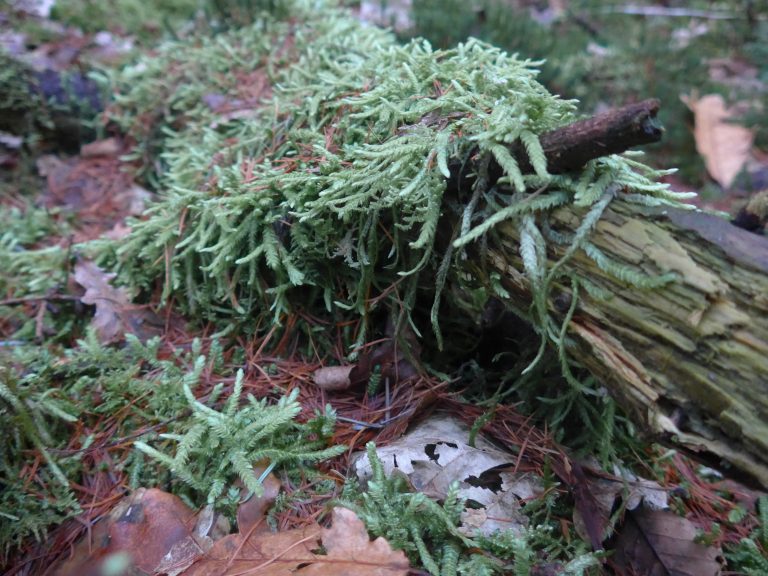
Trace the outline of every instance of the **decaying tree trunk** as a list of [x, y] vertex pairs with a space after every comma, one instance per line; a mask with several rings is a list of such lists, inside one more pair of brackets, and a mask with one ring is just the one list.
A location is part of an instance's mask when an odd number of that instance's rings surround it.
[[[598, 377], [628, 412], [648, 429], [667, 436], [695, 450], [704, 449], [754, 476], [768, 487], [768, 240], [737, 228], [714, 216], [671, 209], [650, 209], [617, 202], [608, 209], [595, 230], [591, 241], [610, 258], [649, 273], [676, 272], [680, 279], [660, 289], [645, 290], [627, 286], [604, 273], [584, 254], [578, 255], [567, 265], [568, 271], [588, 280], [613, 296], [605, 301], [592, 298], [582, 291], [568, 332], [578, 343], [569, 353]], [[531, 303], [530, 285], [523, 274], [518, 249], [518, 232], [512, 224], [502, 224], [497, 231], [502, 243], [490, 248], [490, 267], [501, 273], [504, 285], [517, 308]], [[552, 218], [559, 229], [574, 231], [579, 225], [581, 213], [561, 208]], [[553, 285], [549, 304], [552, 314], [563, 317], [562, 308], [554, 300], [572, 292], [569, 282]], [[564, 250], [552, 251], [550, 263], [554, 263]]]
[[[605, 300], [592, 298], [582, 290], [567, 334], [576, 342], [569, 354], [596, 375], [626, 410], [646, 429], [695, 450], [704, 450], [750, 474], [768, 487], [768, 239], [746, 232], [715, 216], [699, 212], [641, 207], [616, 200], [610, 205], [590, 238], [594, 245], [618, 263], [649, 274], [675, 273], [679, 279], [663, 288], [644, 290], [629, 286], [607, 274], [582, 252], [567, 263], [565, 271], [590, 282], [612, 296]], [[519, 253], [519, 232], [512, 221], [496, 228], [497, 243], [489, 243], [490, 268], [501, 274], [503, 284], [510, 294], [510, 303], [519, 309], [530, 305], [532, 298]], [[563, 232], [575, 232], [585, 211], [563, 207], [551, 216], [552, 225]], [[553, 316], [564, 317], [562, 302], [570, 298], [571, 286], [567, 278], [552, 287], [548, 304]], [[649, 109], [628, 124], [628, 134], [640, 135], [623, 148], [655, 138], [642, 119]], [[551, 265], [566, 251], [553, 247], [549, 255]], [[596, 133], [570, 127], [561, 130], [587, 134], [593, 140]], [[621, 146], [611, 146], [610, 152], [620, 151]], [[576, 165], [589, 159], [583, 154]], [[600, 143], [610, 141], [598, 136]], [[568, 170], [575, 165], [566, 161]]]

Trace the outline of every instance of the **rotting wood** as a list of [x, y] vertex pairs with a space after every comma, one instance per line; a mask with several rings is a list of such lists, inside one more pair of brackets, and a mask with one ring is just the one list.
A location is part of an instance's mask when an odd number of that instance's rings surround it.
[[[555, 300], [570, 297], [571, 289], [567, 274], [586, 279], [612, 297], [606, 300], [591, 298], [583, 290], [567, 334], [575, 341], [568, 353], [596, 376], [636, 421], [658, 438], [700, 452], [708, 453], [747, 473], [768, 488], [768, 239], [745, 231], [712, 214], [668, 208], [649, 208], [616, 200], [611, 204], [594, 231], [591, 241], [612, 260], [648, 274], [677, 273], [678, 280], [662, 289], [644, 290], [626, 285], [602, 271], [591, 259], [581, 252], [564, 267], [565, 276], [551, 288], [548, 305], [552, 315], [563, 318], [562, 306], [555, 306]], [[552, 173], [578, 169], [590, 159], [660, 140], [662, 131], [655, 122], [659, 101], [648, 100], [546, 133], [541, 139]], [[490, 270], [500, 273], [512, 307], [523, 310], [533, 302], [519, 253], [519, 232], [512, 220], [498, 226], [489, 245]], [[552, 215], [551, 224], [564, 233], [574, 233], [587, 210], [561, 208]], [[550, 249], [550, 266], [564, 253], [565, 248]], [[522, 153], [517, 160], [530, 171]], [[500, 169], [491, 167], [491, 175], [498, 177]]]
[[[638, 103], [611, 110], [546, 133], [541, 136], [541, 143], [548, 161], [548, 171], [554, 174], [562, 173], [579, 169], [592, 159], [625, 151], [635, 146], [657, 142], [661, 140], [664, 131], [655, 119], [661, 103], [656, 99], [649, 99]], [[517, 158], [523, 172], [533, 172], [527, 154], [518, 153]]]
[[[742, 470], [768, 487], [768, 240], [732, 226], [716, 216], [673, 209], [652, 209], [616, 201], [609, 207], [592, 235], [592, 243], [617, 262], [654, 275], [674, 271], [679, 279], [661, 289], [643, 290], [622, 283], [604, 272], [582, 252], [565, 266], [565, 273], [585, 278], [612, 297], [606, 300], [593, 299], [582, 290], [568, 333], [576, 341], [569, 354], [593, 373], [636, 421], [658, 437], [697, 451], [706, 451]], [[489, 268], [501, 274], [503, 287], [511, 294], [509, 303], [518, 308], [528, 306], [532, 299], [518, 251], [519, 233], [512, 221], [500, 225], [489, 247]], [[583, 214], [573, 209], [561, 209], [552, 214], [553, 225], [563, 232], [575, 232]], [[553, 285], [548, 301], [552, 315], [563, 317], [554, 300], [572, 294], [569, 280], [565, 277]], [[563, 255], [564, 248], [551, 249], [550, 265]]]

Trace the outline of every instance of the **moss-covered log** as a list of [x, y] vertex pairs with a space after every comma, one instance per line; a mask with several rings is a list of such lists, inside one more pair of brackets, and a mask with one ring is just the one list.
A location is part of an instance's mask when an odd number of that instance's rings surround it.
[[[627, 410], [650, 431], [698, 451], [702, 449], [747, 472], [768, 487], [768, 239], [748, 233], [715, 216], [672, 209], [645, 208], [616, 201], [609, 207], [596, 227], [591, 243], [618, 263], [651, 274], [674, 272], [679, 279], [661, 289], [643, 290], [624, 284], [598, 267], [594, 260], [579, 252], [566, 265], [566, 273], [584, 279], [611, 296], [605, 300], [581, 292], [568, 332], [573, 341], [568, 353], [596, 375]], [[497, 243], [490, 246], [491, 269], [500, 272], [512, 303], [518, 308], [529, 306], [532, 297], [519, 252], [519, 229], [509, 221], [497, 227]], [[551, 313], [562, 319], [571, 295], [571, 285], [566, 275], [550, 289], [548, 304]], [[584, 215], [577, 210], [564, 208], [554, 213], [551, 222], [561, 232], [575, 231]], [[550, 250], [550, 264], [564, 254], [564, 248]]]
[[[282, 320], [297, 338], [316, 329], [315, 315], [330, 326], [356, 326], [343, 334], [343, 347], [358, 350], [377, 336], [374, 308], [396, 310], [402, 320], [425, 321], [423, 307], [432, 305], [428, 320], [437, 341], [441, 336], [440, 308], [475, 310], [482, 298], [452, 303], [447, 287], [466, 264], [463, 252], [496, 236], [503, 239], [490, 253], [518, 303], [536, 301], [535, 324], [550, 337], [553, 326], [542, 297], [530, 297], [526, 276], [548, 286], [542, 222], [557, 208], [563, 231], [575, 230], [582, 209], [589, 217], [571, 244], [574, 258], [557, 272], [577, 276], [614, 297], [602, 303], [584, 296], [569, 332], [579, 341], [570, 354], [603, 380], [638, 418], [659, 429], [675, 431], [674, 406], [682, 406], [693, 439], [712, 431], [711, 449], [768, 481], [758, 423], [752, 426], [747, 389], [765, 367], [748, 342], [765, 343], [754, 317], [762, 277], [754, 268], [733, 265], [698, 235], [670, 220], [644, 219], [644, 206], [680, 206], [686, 197], [655, 181], [664, 174], [616, 152], [660, 136], [652, 119], [658, 104], [650, 101], [619, 115], [579, 122], [574, 103], [557, 98], [536, 82], [531, 64], [474, 40], [452, 50], [436, 51], [420, 41], [398, 46], [391, 37], [340, 14], [321, 19], [296, 14], [297, 28], [273, 21], [208, 42], [170, 44], [111, 79], [117, 106], [105, 115], [128, 131], [146, 171], [160, 169], [161, 195], [144, 219], [133, 223], [129, 238], [101, 246], [100, 262], [119, 273], [119, 281], [150, 293], [162, 286], [162, 295], [188, 314], [239, 325], [248, 336], [260, 336], [257, 329]], [[618, 262], [652, 272], [678, 271], [682, 280], [654, 293], [623, 285], [616, 278], [633, 278], [626, 265], [607, 275], [580, 251], [589, 241]], [[312, 349], [321, 356], [339, 348], [339, 338], [312, 335]], [[516, 259], [521, 244], [527, 256], [528, 276]], [[211, 104], [211, 94], [226, 94], [223, 108]], [[520, 245], [516, 233], [523, 225], [528, 236]], [[599, 220], [596, 239], [591, 240], [590, 229]], [[151, 156], [162, 148], [162, 163]]]

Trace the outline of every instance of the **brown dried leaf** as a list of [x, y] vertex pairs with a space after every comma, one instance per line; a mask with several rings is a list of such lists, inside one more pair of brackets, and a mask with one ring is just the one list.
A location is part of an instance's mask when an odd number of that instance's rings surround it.
[[330, 366], [317, 369], [313, 374], [314, 383], [320, 388], [327, 391], [338, 391], [348, 389], [351, 385], [350, 375], [355, 367], [353, 364], [348, 366]]
[[[65, 576], [100, 573], [99, 569], [107, 557], [123, 553], [134, 573], [161, 574], [176, 576], [185, 572], [208, 552], [218, 545], [218, 551], [228, 550], [227, 546], [234, 540], [243, 541], [242, 534], [227, 536], [230, 530], [229, 523], [209, 506], [196, 514], [177, 497], [157, 489], [140, 489], [124, 499], [110, 512], [107, 518], [97, 524], [90, 538], [86, 537], [77, 545], [70, 561], [57, 572]], [[252, 533], [274, 501], [281, 484], [274, 474], [269, 474], [264, 481], [265, 493], [260, 497], [252, 497], [240, 506], [237, 514], [241, 532]], [[265, 470], [263, 466], [254, 468], [254, 472], [259, 475]], [[220, 545], [219, 540], [228, 540]], [[92, 542], [98, 543], [94, 549]]]
[[[183, 576], [232, 576], [244, 574], [257, 574], [261, 576], [286, 576], [293, 574], [316, 576], [399, 576], [408, 574], [409, 565], [404, 553], [392, 550], [387, 541], [382, 538], [370, 540], [364, 525], [351, 510], [336, 508], [333, 512], [333, 524], [331, 528], [322, 528], [314, 523], [303, 528], [274, 533], [267, 531], [230, 535], [218, 541], [205, 557], [191, 567]], [[321, 547], [325, 548], [326, 554], [317, 554]]]
[[695, 125], [694, 134], [697, 150], [705, 160], [707, 170], [711, 177], [724, 188], [729, 188], [738, 174], [750, 158], [754, 137], [753, 132], [745, 127], [729, 122], [734, 116], [733, 112], [726, 107], [723, 97], [719, 95], [706, 95], [699, 99], [692, 97], [682, 97], [695, 116]]
[[574, 511], [574, 523], [577, 533], [584, 539], [595, 539], [589, 535], [591, 530], [587, 528], [589, 521], [583, 517], [584, 512], [594, 515], [595, 526], [591, 531], [599, 537], [601, 542], [603, 536], [607, 537], [608, 521], [615, 507], [618, 498], [625, 510], [633, 510], [642, 504], [647, 508], [657, 510], [668, 508], [668, 498], [667, 491], [657, 482], [637, 477], [628, 470], [617, 470], [616, 473], [621, 475], [613, 479], [607, 478], [590, 479], [585, 476], [582, 480], [588, 488], [590, 496], [590, 501], [594, 503], [595, 510], [576, 507]]
[[108, 138], [106, 139], [98, 140], [82, 146], [80, 152], [81, 157], [85, 158], [99, 156], [113, 156], [117, 155], [121, 152], [122, 146], [118, 140], [114, 138]]
[[697, 531], [691, 522], [668, 511], [651, 510], [641, 507], [628, 513], [616, 543], [614, 561], [623, 573], [653, 576], [715, 576], [721, 573], [721, 566], [717, 559], [722, 553], [719, 549], [704, 546], [694, 542]]
[[126, 288], [114, 288], [110, 283], [115, 274], [105, 272], [91, 261], [80, 261], [75, 265], [74, 280], [85, 289], [85, 293], [81, 298], [82, 303], [96, 306], [96, 313], [91, 323], [101, 342], [107, 344], [122, 340], [127, 332], [133, 334], [142, 340], [146, 340], [159, 333], [162, 322], [150, 312], [130, 303], [130, 296]]
[[333, 522], [331, 528], [322, 530], [322, 542], [327, 552], [327, 556], [317, 556], [314, 563], [295, 572], [304, 576], [396, 576], [409, 574], [409, 563], [403, 551], [395, 551], [384, 538], [379, 537], [371, 541], [363, 523], [352, 510], [338, 507], [333, 510]]
[[207, 554], [185, 572], [183, 576], [231, 576], [245, 574], [252, 574], [262, 576], [287, 576], [294, 573], [298, 566], [312, 562], [315, 558], [314, 550], [320, 548], [320, 536], [322, 528], [315, 523], [303, 528], [275, 533], [269, 532], [259, 532], [255, 534], [232, 534], [218, 540]]
[[130, 565], [146, 574], [152, 574], [172, 547], [192, 537], [192, 530], [195, 524], [193, 511], [177, 497], [157, 489], [141, 489], [125, 498], [113, 508], [108, 517], [97, 523], [89, 537], [84, 537], [75, 547], [69, 560], [53, 572], [62, 576], [79, 576], [85, 574], [99, 574], [101, 565], [108, 557], [122, 552], [130, 556]]
[[[281, 489], [281, 484], [277, 477], [272, 472], [262, 481], [263, 492], [261, 496], [257, 497], [253, 495], [238, 506], [237, 517], [238, 530], [242, 533], [248, 533], [258, 528], [265, 529], [267, 525], [263, 522], [267, 510], [271, 507], [275, 500]], [[260, 478], [266, 468], [263, 464], [254, 466], [254, 475]], [[247, 489], [243, 489], [243, 497], [247, 496]]]

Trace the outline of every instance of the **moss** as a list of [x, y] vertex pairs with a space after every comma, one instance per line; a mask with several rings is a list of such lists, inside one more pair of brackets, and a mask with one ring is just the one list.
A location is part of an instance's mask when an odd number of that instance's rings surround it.
[[[359, 321], [346, 344], [361, 343], [368, 339], [372, 314], [378, 309], [403, 310], [395, 320], [400, 327], [411, 320], [416, 301], [432, 303], [431, 327], [439, 338], [438, 300], [454, 261], [462, 256], [464, 245], [484, 237], [497, 221], [529, 219], [563, 204], [598, 205], [595, 221], [615, 190], [626, 189], [645, 202], [676, 203], [681, 198], [651, 180], [656, 174], [636, 162], [615, 157], [592, 162], [582, 174], [550, 176], [537, 135], [577, 119], [576, 106], [553, 95], [537, 82], [535, 65], [475, 40], [450, 50], [438, 51], [422, 40], [399, 46], [391, 36], [363, 25], [340, 11], [329, 11], [321, 22], [312, 18], [313, 9], [297, 7], [291, 24], [264, 18], [248, 28], [162, 47], [155, 58], [146, 58], [112, 78], [117, 96], [112, 118], [132, 132], [137, 141], [135, 154], [148, 166], [157, 166], [161, 198], [121, 245], [99, 245], [103, 260], [113, 260], [124, 281], [148, 289], [162, 282], [164, 298], [174, 297], [188, 312], [208, 318], [232, 318], [263, 326], [304, 310], [330, 323]], [[487, 190], [478, 177], [471, 208], [448, 204], [444, 197], [451, 165], [483, 166], [476, 158], [496, 159], [506, 176]], [[454, 232], [455, 245], [436, 244], [441, 216], [451, 214], [464, 223]], [[516, 142], [527, 151], [536, 173], [523, 175], [507, 148]], [[544, 245], [534, 242], [526, 249], [533, 269]], [[538, 197], [521, 203], [527, 190], [543, 188]], [[336, 343], [320, 340], [322, 351]]]

